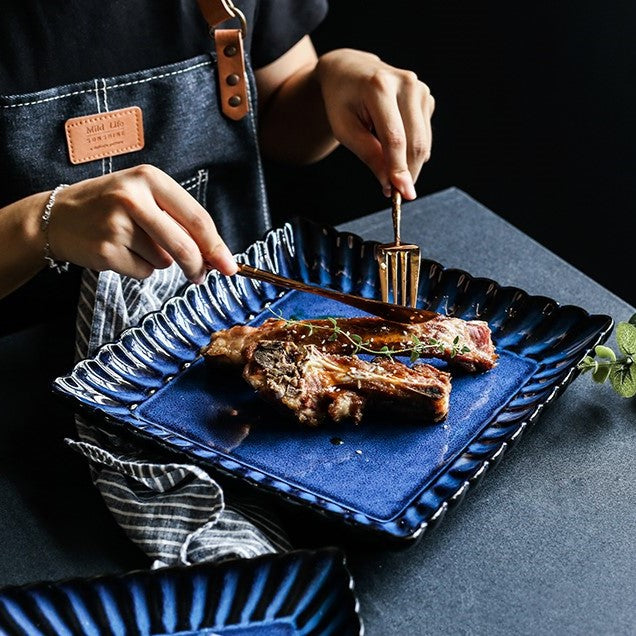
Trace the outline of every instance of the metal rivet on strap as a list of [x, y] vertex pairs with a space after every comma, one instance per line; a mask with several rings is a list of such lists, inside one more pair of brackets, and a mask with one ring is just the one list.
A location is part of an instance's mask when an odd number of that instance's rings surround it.
[[239, 83], [240, 79], [239, 75], [237, 74], [232, 74], [228, 76], [227, 75], [226, 81], [228, 85], [233, 86], [237, 85]]
[[241, 105], [242, 101], [241, 97], [237, 95], [233, 95], [233, 96], [229, 98], [228, 102], [230, 106], [235, 107], [237, 107]]
[[228, 45], [224, 48], [223, 52], [226, 57], [231, 57], [235, 56], [238, 52], [238, 50], [236, 46], [232, 45]]

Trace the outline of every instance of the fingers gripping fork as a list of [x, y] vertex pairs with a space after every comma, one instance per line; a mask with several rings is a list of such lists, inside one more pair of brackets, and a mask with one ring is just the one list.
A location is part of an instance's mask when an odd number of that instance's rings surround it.
[[400, 236], [401, 210], [401, 194], [392, 186], [392, 211], [395, 240], [391, 243], [378, 245], [376, 249], [376, 257], [379, 267], [379, 274], [382, 298], [385, 303], [389, 301], [389, 287], [391, 287], [393, 303], [415, 307], [417, 302], [420, 266], [420, 249], [417, 245], [409, 244], [402, 244]]

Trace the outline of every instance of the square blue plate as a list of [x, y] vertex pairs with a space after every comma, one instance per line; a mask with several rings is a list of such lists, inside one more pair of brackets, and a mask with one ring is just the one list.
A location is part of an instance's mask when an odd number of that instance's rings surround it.
[[103, 634], [138, 634], [142, 636], [165, 636], [175, 634], [183, 636], [361, 636], [363, 631], [352, 581], [342, 553], [333, 547], [315, 551], [301, 550], [215, 564], [208, 563], [57, 582], [46, 582], [0, 590], [0, 633], [29, 636], [44, 634], [96, 636]]
[[[577, 306], [560, 306], [552, 299], [536, 296], [423, 259], [417, 306], [466, 319], [487, 320], [500, 358], [494, 370], [480, 374], [453, 373], [449, 418], [435, 425], [370, 418], [359, 425], [342, 425], [310, 429], [283, 420], [272, 405], [263, 404], [239, 375], [215, 370], [198, 354], [213, 332], [237, 324], [258, 324], [275, 313], [290, 318], [360, 315], [353, 309], [308, 293], [282, 292], [273, 286], [240, 277], [229, 278], [212, 274], [203, 286], [190, 286], [113, 343], [105, 345], [91, 358], [78, 363], [69, 375], [54, 381], [55, 390], [74, 401], [78, 408], [191, 457], [199, 463], [360, 530], [388, 540], [413, 541], [438, 522], [518, 439], [539, 414], [577, 375], [576, 364], [611, 332], [614, 323], [608, 315], [591, 315]], [[373, 241], [297, 218], [249, 248], [240, 260], [304, 281], [375, 298], [380, 297]]]

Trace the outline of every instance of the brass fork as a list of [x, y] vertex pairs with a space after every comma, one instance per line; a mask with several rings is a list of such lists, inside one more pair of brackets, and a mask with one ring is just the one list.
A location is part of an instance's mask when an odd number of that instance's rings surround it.
[[[383, 244], [378, 245], [376, 249], [376, 256], [379, 266], [379, 274], [382, 298], [385, 303], [389, 301], [389, 282], [391, 284], [393, 299], [393, 304], [409, 305], [415, 308], [417, 301], [420, 267], [420, 248], [413, 244], [402, 244], [400, 234], [401, 212], [401, 194], [392, 186], [392, 214], [395, 239], [393, 243]], [[400, 279], [400, 286], [397, 285]]]

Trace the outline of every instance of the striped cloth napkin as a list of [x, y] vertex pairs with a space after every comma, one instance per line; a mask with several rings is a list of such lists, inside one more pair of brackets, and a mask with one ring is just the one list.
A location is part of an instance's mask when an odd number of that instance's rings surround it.
[[[265, 510], [254, 500], [234, 495], [226, 496], [217, 482], [202, 467], [177, 461], [162, 451], [145, 448], [118, 435], [96, 426], [77, 416], [75, 421], [79, 440], [66, 439], [66, 443], [88, 460], [93, 481], [117, 522], [130, 538], [153, 560], [152, 567], [251, 557], [291, 549], [289, 541], [270, 510]], [[165, 300], [176, 293], [187, 281], [174, 263], [170, 268], [158, 270], [149, 278], [141, 281], [121, 276], [111, 271], [97, 273], [86, 269], [83, 274], [77, 320], [76, 360], [89, 356], [103, 343], [113, 341], [122, 330], [137, 323], [148, 313], [159, 309]]]

